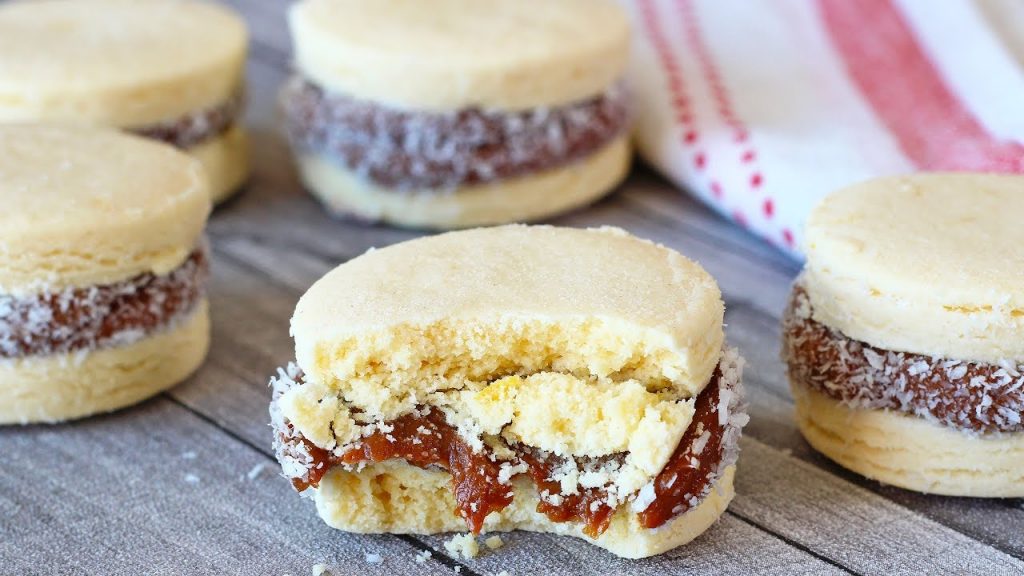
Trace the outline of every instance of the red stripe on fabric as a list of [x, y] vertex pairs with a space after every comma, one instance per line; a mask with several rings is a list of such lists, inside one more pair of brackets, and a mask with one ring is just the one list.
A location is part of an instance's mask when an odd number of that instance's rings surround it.
[[683, 75], [676, 58], [662, 29], [656, 9], [651, 0], [639, 0], [638, 5], [641, 21], [645, 30], [658, 57], [659, 62], [667, 80], [667, 87], [669, 91], [670, 101], [676, 121], [683, 126], [685, 130], [682, 138], [685, 145], [693, 145], [698, 140], [698, 133], [692, 125], [694, 117], [692, 104], [683, 84]]
[[733, 130], [736, 137], [747, 132], [745, 127], [736, 114], [727, 90], [706, 44], [693, 4], [692, 0], [679, 0], [676, 5], [680, 10], [687, 43], [691, 50], [697, 57], [703, 74], [709, 86], [716, 110], [723, 121]]
[[852, 79], [877, 115], [899, 142], [904, 153], [920, 168], [928, 170], [999, 172], [1024, 172], [1024, 146], [1017, 142], [1000, 140], [988, 132], [946, 84], [940, 73], [918, 42], [910, 26], [891, 0], [819, 0], [820, 14]]

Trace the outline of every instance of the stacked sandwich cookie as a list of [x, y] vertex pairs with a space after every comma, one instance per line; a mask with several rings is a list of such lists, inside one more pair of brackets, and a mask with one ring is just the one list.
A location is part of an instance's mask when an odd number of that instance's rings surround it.
[[247, 34], [242, 20], [224, 7], [195, 0], [42, 0], [33, 2], [11, 2], [0, 5], [0, 122], [41, 122], [115, 127], [173, 145], [198, 159], [207, 171], [213, 201], [221, 201], [240, 186], [248, 174], [246, 136], [241, 121]]
[[784, 350], [801, 430], [813, 447], [847, 468], [889, 484], [929, 493], [986, 497], [1024, 497], [1024, 230], [1017, 221], [1024, 208], [1024, 178], [1008, 176], [934, 174], [882, 179], [854, 186], [828, 197], [813, 213], [807, 225], [807, 265], [795, 288], [785, 321]]
[[607, 0], [561, 0], [550, 2], [439, 0], [433, 2], [336, 0], [304, 0], [292, 6], [289, 20], [294, 41], [297, 74], [281, 93], [287, 131], [306, 185], [332, 212], [405, 226], [444, 229], [539, 219], [589, 203], [609, 191], [625, 176], [629, 161], [627, 98], [621, 79], [629, 50], [628, 21], [619, 8]]
[[196, 161], [166, 145], [111, 131], [82, 128], [0, 126], [0, 271], [0, 424], [65, 420], [119, 408], [142, 400], [181, 381], [198, 367], [206, 353], [209, 335], [205, 288], [207, 261], [202, 236], [210, 203], [204, 172]]
[[612, 228], [586, 230], [518, 225], [450, 233], [372, 251], [341, 266], [319, 280], [300, 300], [291, 323], [298, 360], [274, 377], [271, 410], [276, 453], [285, 473], [300, 492], [314, 494], [319, 513], [329, 525], [352, 532], [433, 533], [466, 529], [481, 531], [531, 530], [577, 536], [627, 558], [653, 555], [690, 541], [713, 523], [730, 503], [740, 430], [746, 422], [739, 355], [724, 346], [723, 305], [716, 283], [702, 268], [673, 251]]

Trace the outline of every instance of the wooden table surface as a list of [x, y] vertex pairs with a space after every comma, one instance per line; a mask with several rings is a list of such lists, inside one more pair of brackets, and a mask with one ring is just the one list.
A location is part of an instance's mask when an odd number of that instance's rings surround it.
[[[674, 248], [699, 261], [719, 280], [727, 305], [728, 336], [748, 360], [746, 377], [751, 419], [743, 438], [735, 501], [714, 527], [688, 546], [642, 561], [624, 561], [578, 540], [525, 533], [505, 534], [506, 547], [473, 560], [458, 560], [444, 553], [444, 536], [359, 536], [330, 529], [317, 518], [311, 501], [299, 497], [280, 475], [270, 447], [268, 375], [294, 357], [287, 324], [296, 300], [313, 281], [338, 264], [367, 250], [415, 237], [416, 233], [331, 220], [301, 188], [275, 124], [275, 91], [289, 72], [290, 59], [283, 0], [234, 0], [252, 28], [248, 123], [253, 135], [254, 178], [238, 198], [214, 211], [209, 229], [214, 254], [212, 286], [213, 344], [206, 365], [184, 384], [141, 405], [112, 414], [58, 426], [6, 427], [0, 433], [0, 574], [184, 574], [309, 575], [316, 564], [326, 564], [333, 574], [499, 574], [714, 574], [1024, 574], [1024, 501], [929, 497], [879, 485], [847, 473], [814, 453], [799, 435], [792, 418], [793, 403], [778, 356], [780, 312], [798, 265], [717, 216], [641, 168], [611, 197], [588, 209], [554, 221], [567, 226], [616, 225]], [[423, 550], [432, 554], [424, 564], [414, 560]], [[366, 554], [379, 554], [382, 564], [368, 563]]]

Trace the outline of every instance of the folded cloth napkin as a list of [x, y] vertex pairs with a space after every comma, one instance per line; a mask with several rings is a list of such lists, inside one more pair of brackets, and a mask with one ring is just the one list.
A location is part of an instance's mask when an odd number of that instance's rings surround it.
[[728, 217], [799, 258], [803, 221], [816, 203], [831, 191], [870, 177], [919, 171], [1024, 172], [1024, 1], [1015, 0], [620, 0], [634, 19], [636, 43], [630, 81], [636, 100], [638, 148], [642, 157], [657, 170]]

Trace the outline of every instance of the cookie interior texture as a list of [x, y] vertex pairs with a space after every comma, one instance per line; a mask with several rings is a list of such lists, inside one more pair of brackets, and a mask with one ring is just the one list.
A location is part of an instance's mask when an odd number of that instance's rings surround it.
[[[739, 430], [745, 421], [740, 380], [741, 361], [733, 351], [723, 351], [722, 304], [716, 284], [700, 267], [672, 251], [614, 229], [578, 230], [543, 227], [509, 226], [435, 236], [371, 252], [344, 265], [320, 280], [300, 301], [291, 325], [299, 364], [275, 380], [274, 417], [281, 463], [298, 487], [315, 489], [321, 514], [330, 524], [353, 531], [434, 532], [460, 524], [475, 529], [548, 529], [582, 535], [620, 554], [630, 555], [622, 538], [640, 538], [633, 554], [651, 555], [693, 537], [717, 516], [731, 497], [723, 481], [735, 460]], [[416, 505], [445, 511], [443, 515], [402, 510], [362, 518], [337, 511], [353, 490], [367, 490], [367, 479], [382, 475], [394, 480], [384, 492], [401, 489]], [[451, 493], [441, 501], [430, 486], [451, 485], [458, 457], [467, 460], [470, 477], [480, 465], [481, 485], [494, 487], [492, 497], [454, 512]], [[675, 508], [654, 519], [657, 497], [689, 472], [701, 476]], [[437, 433], [465, 453], [437, 455], [431, 437]], [[652, 527], [670, 523], [677, 538], [651, 539]], [[655, 481], [671, 462], [690, 471], [664, 478], [659, 488]], [[711, 446], [703, 464], [699, 456], [705, 445]]]

